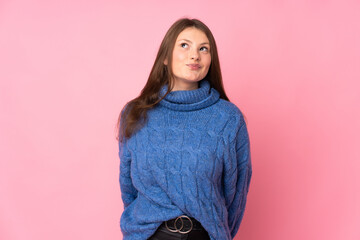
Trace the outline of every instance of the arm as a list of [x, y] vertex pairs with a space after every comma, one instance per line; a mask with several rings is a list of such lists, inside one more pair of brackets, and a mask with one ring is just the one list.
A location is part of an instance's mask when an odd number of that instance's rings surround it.
[[249, 137], [245, 121], [241, 113], [238, 121], [238, 126], [234, 140], [230, 144], [231, 147], [228, 161], [226, 162], [224, 172], [224, 189], [226, 206], [228, 211], [228, 225], [232, 238], [234, 238], [240, 226], [244, 214], [249, 187], [252, 174], [252, 169]]
[[[131, 156], [130, 152], [127, 147], [127, 141], [124, 137], [122, 144], [119, 140], [119, 151], [120, 165], [119, 184], [120, 182], [121, 195], [123, 203], [124, 209], [129, 205], [130, 205], [133, 200], [137, 197], [137, 191], [133, 185], [132, 182], [130, 168], [131, 170]], [[122, 116], [120, 123], [120, 127], [122, 123], [123, 125], [123, 119], [124, 119]], [[123, 116], [123, 110], [121, 114]]]

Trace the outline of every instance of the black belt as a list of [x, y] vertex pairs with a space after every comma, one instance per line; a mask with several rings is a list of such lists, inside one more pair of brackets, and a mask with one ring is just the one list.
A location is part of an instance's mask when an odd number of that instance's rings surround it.
[[204, 230], [203, 225], [202, 227], [201, 223], [194, 218], [184, 215], [183, 215], [176, 218], [163, 222], [161, 225], [167, 227], [165, 228], [171, 232], [178, 232], [184, 234], [188, 233], [193, 230]]

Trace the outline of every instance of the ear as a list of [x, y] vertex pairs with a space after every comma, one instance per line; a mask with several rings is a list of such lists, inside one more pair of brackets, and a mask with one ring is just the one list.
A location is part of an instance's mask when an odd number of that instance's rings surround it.
[[164, 60], [164, 65], [167, 65], [168, 63], [167, 59]]

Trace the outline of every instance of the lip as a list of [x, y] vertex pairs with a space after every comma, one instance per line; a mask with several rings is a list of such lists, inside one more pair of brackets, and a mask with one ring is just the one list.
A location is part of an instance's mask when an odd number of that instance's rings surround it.
[[186, 64], [190, 69], [195, 70], [199, 69], [202, 67], [198, 64]]

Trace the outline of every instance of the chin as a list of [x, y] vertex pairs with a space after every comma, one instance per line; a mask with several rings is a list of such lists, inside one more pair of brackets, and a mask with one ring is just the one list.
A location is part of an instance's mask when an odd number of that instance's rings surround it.
[[193, 82], [197, 82], [203, 79], [205, 76], [203, 77], [189, 78], [186, 80]]

